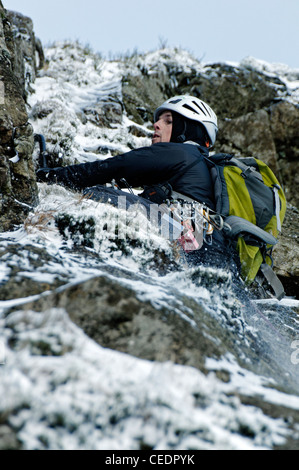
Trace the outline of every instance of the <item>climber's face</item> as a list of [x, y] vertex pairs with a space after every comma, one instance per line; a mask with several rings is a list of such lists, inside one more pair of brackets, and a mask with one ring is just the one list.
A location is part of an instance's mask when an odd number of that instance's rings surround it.
[[161, 113], [158, 119], [154, 124], [154, 133], [152, 139], [152, 144], [163, 142], [170, 142], [171, 137], [172, 133], [172, 129], [173, 119], [172, 114], [170, 111], [166, 111], [162, 113]]

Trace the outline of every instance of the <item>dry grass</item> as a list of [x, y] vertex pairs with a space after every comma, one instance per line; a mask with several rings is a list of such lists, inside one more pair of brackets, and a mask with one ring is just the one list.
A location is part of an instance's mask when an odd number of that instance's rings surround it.
[[51, 210], [47, 210], [49, 211], [38, 211], [28, 216], [24, 223], [24, 228], [28, 234], [32, 233], [32, 232], [37, 230], [40, 231], [44, 231], [49, 229], [49, 224], [54, 220], [54, 216], [56, 212], [57, 211]]
[[47, 210], [41, 208], [32, 213], [30, 213], [24, 223], [24, 227], [25, 231], [29, 234], [38, 231], [43, 232], [47, 231], [52, 228], [49, 227], [52, 222], [55, 221], [55, 217], [58, 213], [66, 210], [72, 206], [79, 206], [90, 199], [92, 198], [90, 194], [85, 195], [81, 193], [75, 193], [73, 200], [67, 200], [64, 204], [59, 200], [57, 200], [56, 208]]

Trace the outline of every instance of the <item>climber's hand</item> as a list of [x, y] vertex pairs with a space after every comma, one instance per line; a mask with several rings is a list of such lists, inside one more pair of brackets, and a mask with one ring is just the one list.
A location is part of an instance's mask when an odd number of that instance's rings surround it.
[[55, 172], [53, 169], [47, 168], [42, 168], [36, 171], [36, 178], [38, 182], [45, 182], [50, 184], [54, 182], [55, 182]]

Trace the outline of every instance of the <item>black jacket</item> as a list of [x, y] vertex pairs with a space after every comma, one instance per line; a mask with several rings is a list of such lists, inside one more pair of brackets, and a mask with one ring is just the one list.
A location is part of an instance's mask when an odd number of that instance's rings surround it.
[[[166, 143], [158, 143], [151, 146], [140, 148], [106, 160], [63, 167], [46, 171], [40, 170], [37, 179], [51, 183], [57, 182], [74, 189], [82, 189], [111, 182], [113, 179], [121, 187], [125, 187], [121, 180], [125, 179], [131, 187], [140, 187], [169, 182], [176, 191], [205, 204], [212, 209], [215, 209], [213, 191], [213, 186], [209, 170], [204, 157], [209, 155], [207, 149], [194, 144]], [[193, 161], [198, 164], [192, 165]]]

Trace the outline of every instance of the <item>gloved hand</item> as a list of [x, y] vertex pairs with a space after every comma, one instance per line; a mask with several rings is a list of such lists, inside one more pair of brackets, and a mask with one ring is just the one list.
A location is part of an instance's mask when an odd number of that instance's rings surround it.
[[38, 182], [42, 182], [53, 183], [55, 179], [55, 172], [53, 169], [49, 168], [42, 168], [36, 171], [36, 178]]

